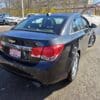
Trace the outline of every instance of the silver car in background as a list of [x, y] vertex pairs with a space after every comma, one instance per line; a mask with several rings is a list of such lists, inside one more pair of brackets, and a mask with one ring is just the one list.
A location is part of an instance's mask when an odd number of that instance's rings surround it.
[[3, 13], [1, 14], [0, 15], [0, 24], [7, 25], [5, 24], [10, 25], [15, 25], [19, 23], [19, 22], [23, 20], [19, 17], [12, 16], [8, 14], [4, 13]]

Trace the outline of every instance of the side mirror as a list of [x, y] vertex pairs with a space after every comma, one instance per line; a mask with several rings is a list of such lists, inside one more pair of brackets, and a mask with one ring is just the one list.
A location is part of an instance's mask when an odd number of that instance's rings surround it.
[[96, 28], [98, 26], [96, 24], [92, 23], [90, 26], [90, 28]]

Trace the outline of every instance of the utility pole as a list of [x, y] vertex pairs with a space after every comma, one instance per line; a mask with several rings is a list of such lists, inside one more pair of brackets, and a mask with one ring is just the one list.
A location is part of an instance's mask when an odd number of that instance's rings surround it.
[[9, 9], [8, 7], [9, 11], [9, 15], [10, 13], [11, 5], [11, 1], [10, 0], [8, 1], [9, 3]]
[[22, 8], [22, 16], [24, 19], [24, 2], [25, 1], [21, 0]]

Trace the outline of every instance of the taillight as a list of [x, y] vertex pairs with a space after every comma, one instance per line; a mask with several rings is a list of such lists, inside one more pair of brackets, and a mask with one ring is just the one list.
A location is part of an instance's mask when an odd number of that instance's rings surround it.
[[42, 59], [52, 61], [56, 59], [61, 53], [64, 47], [64, 45], [60, 44], [58, 45], [50, 46], [44, 47], [40, 47], [32, 48], [31, 55], [31, 57], [41, 58]]
[[35, 47], [37, 48], [32, 48], [31, 54], [31, 58], [32, 57], [40, 58], [41, 56], [41, 55], [43, 48], [41, 47]]

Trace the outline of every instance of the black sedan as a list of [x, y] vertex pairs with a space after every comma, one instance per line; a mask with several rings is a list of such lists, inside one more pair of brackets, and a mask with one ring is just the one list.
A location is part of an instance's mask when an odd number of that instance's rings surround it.
[[95, 33], [93, 30], [96, 26], [93, 24], [90, 25], [87, 19], [77, 13], [62, 13], [58, 14], [41, 14], [34, 16], [31, 17], [23, 21], [19, 24], [17, 25], [9, 31], [2, 34], [1, 33], [0, 40], [0, 63], [2, 68], [6, 70], [22, 76], [27, 77], [31, 79], [35, 79], [38, 82], [49, 85], [66, 79], [70, 82], [74, 80], [77, 74], [79, 63], [80, 56], [82, 55], [87, 48], [93, 46], [95, 42], [96, 38]]

